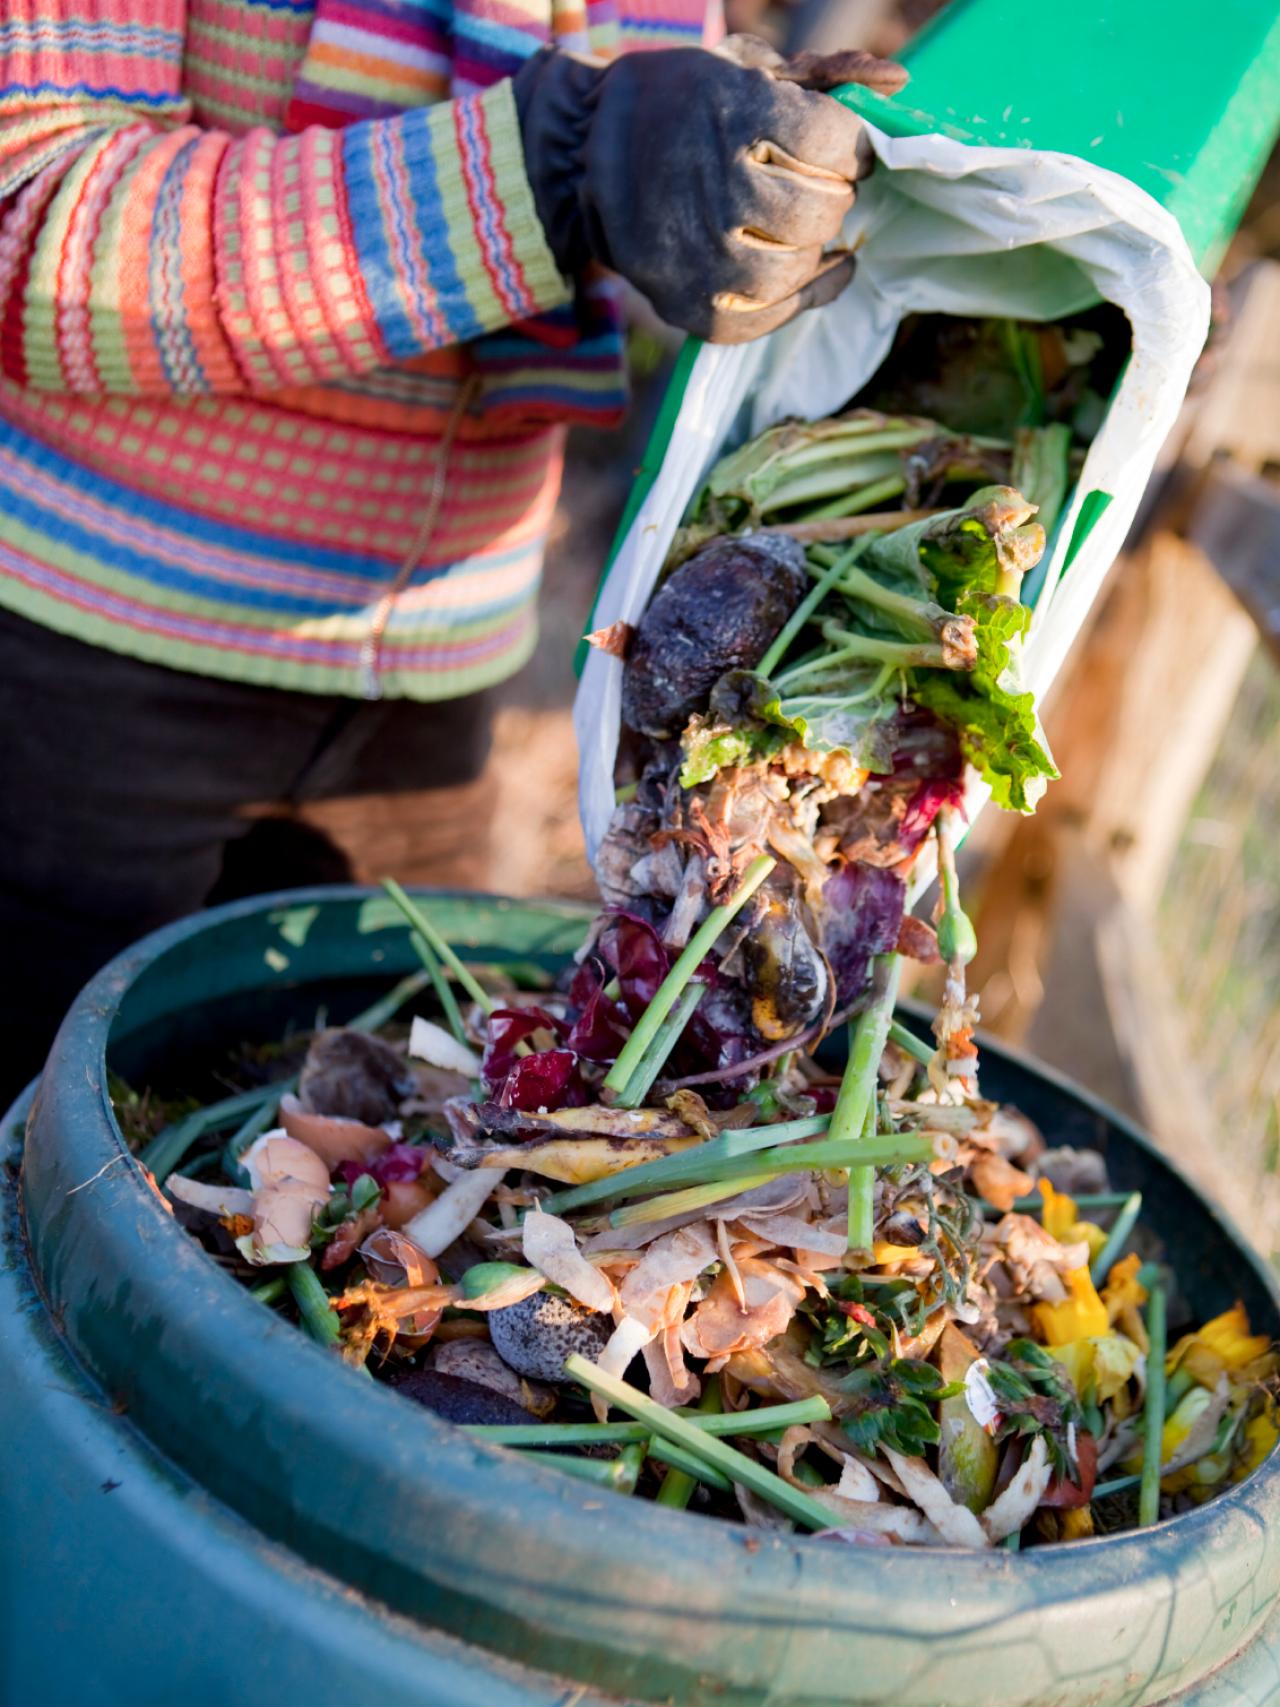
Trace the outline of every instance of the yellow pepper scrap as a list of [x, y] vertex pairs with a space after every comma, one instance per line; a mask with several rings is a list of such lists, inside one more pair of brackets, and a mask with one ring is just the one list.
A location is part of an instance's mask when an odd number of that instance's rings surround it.
[[1053, 1346], [1053, 1359], [1065, 1369], [1077, 1394], [1083, 1397], [1093, 1379], [1094, 1365], [1094, 1341], [1087, 1338]]
[[1148, 1299], [1148, 1290], [1138, 1281], [1137, 1276], [1141, 1265], [1139, 1256], [1134, 1252], [1111, 1266], [1102, 1294], [1107, 1306], [1110, 1319], [1114, 1321], [1125, 1304], [1144, 1305]]
[[873, 1246], [872, 1251], [873, 1264], [878, 1265], [913, 1260], [920, 1256], [919, 1250], [911, 1246], [904, 1246], [878, 1240]]
[[1271, 1451], [1280, 1437], [1280, 1426], [1277, 1422], [1277, 1411], [1273, 1402], [1269, 1401], [1266, 1410], [1249, 1421], [1243, 1429], [1244, 1452], [1238, 1459], [1232, 1470], [1232, 1481], [1241, 1481], [1262, 1463]]
[[1040, 1178], [1039, 1187], [1043, 1200], [1043, 1224], [1046, 1231], [1063, 1243], [1071, 1242], [1067, 1237], [1068, 1231], [1078, 1220], [1077, 1206], [1074, 1199], [1066, 1193], [1058, 1192], [1047, 1178]]
[[1094, 1340], [1094, 1371], [1098, 1403], [1104, 1403], [1114, 1398], [1133, 1376], [1144, 1354], [1134, 1341], [1118, 1332]]
[[1077, 1393], [1083, 1397], [1091, 1386], [1098, 1403], [1105, 1403], [1118, 1395], [1134, 1373], [1143, 1354], [1135, 1342], [1118, 1333], [1110, 1333], [1053, 1346], [1053, 1359], [1065, 1368]]
[[1088, 1243], [1091, 1262], [1106, 1243], [1107, 1235], [1104, 1230], [1093, 1223], [1079, 1220], [1077, 1203], [1068, 1194], [1056, 1191], [1049, 1179], [1040, 1179], [1039, 1184], [1044, 1204], [1042, 1219], [1045, 1230], [1061, 1243], [1068, 1244], [1084, 1241]]
[[1140, 1307], [1148, 1301], [1148, 1290], [1136, 1279], [1141, 1263], [1137, 1254], [1131, 1254], [1112, 1266], [1102, 1293], [1111, 1323], [1145, 1353], [1148, 1348], [1148, 1341]]
[[1054, 1348], [1082, 1339], [1106, 1335], [1110, 1326], [1107, 1311], [1093, 1284], [1087, 1267], [1070, 1271], [1063, 1277], [1069, 1296], [1061, 1303], [1033, 1305], [1032, 1314], [1042, 1342]]
[[1243, 1305], [1238, 1302], [1231, 1309], [1209, 1321], [1194, 1333], [1183, 1336], [1169, 1352], [1166, 1362], [1167, 1373], [1182, 1369], [1204, 1388], [1215, 1388], [1223, 1371], [1237, 1371], [1265, 1356], [1271, 1347], [1267, 1335], [1250, 1335], [1248, 1317]]
[[1094, 1525], [1091, 1507], [1086, 1505], [1081, 1507], [1068, 1509], [1060, 1513], [1060, 1538], [1065, 1541], [1085, 1538], [1094, 1535]]

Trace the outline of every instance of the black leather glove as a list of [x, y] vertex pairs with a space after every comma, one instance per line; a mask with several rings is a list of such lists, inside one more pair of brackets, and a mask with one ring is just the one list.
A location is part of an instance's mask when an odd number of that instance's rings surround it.
[[572, 277], [593, 260], [619, 273], [637, 288], [666, 322], [719, 343], [740, 343], [774, 329], [804, 309], [831, 300], [852, 278], [853, 256], [826, 252], [851, 205], [866, 137], [856, 115], [818, 89], [855, 79], [892, 92], [906, 79], [901, 69], [858, 53], [783, 61], [763, 45], [737, 39], [725, 53], [693, 48], [635, 53], [605, 66], [549, 49], [539, 50], [513, 78], [527, 173], [549, 246], [562, 273]]

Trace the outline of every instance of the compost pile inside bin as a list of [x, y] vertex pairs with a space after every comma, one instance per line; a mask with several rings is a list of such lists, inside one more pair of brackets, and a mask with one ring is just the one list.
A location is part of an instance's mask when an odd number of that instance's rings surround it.
[[[1098, 1157], [1065, 1150], [981, 1094], [964, 969], [975, 948], [951, 852], [967, 775], [977, 772], [1001, 806], [1028, 811], [1054, 769], [1017, 666], [1028, 614], [1018, 592], [1068, 487], [1071, 429], [1052, 423], [1005, 440], [866, 409], [768, 432], [713, 469], [641, 624], [594, 637], [624, 661], [619, 807], [598, 864], [604, 905], [568, 975], [543, 988], [468, 966], [394, 883], [425, 969], [358, 1022], [313, 1036], [297, 1078], [190, 1116], [143, 1152], [186, 1224], [269, 1307], [287, 1311], [344, 1359], [457, 1424], [592, 1483], [759, 1524], [828, 1532], [856, 1544], [1039, 1545], [1125, 1528], [1207, 1497], [1249, 1473], [1276, 1440], [1276, 1355], [1238, 1308], [1166, 1344], [1178, 1284], [1138, 1198], [1112, 1192]], [[893, 1008], [904, 959], [943, 964], [944, 991], [930, 1041], [898, 1025]], [[924, 853], [936, 853], [942, 882], [931, 924], [906, 911]], [[398, 1010], [429, 988], [435, 999], [405, 1027]], [[848, 1032], [844, 1062], [821, 1045]]]

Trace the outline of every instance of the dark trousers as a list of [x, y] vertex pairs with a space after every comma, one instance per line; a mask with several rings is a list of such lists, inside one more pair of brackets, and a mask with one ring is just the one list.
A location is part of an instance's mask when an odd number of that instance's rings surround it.
[[479, 778], [489, 746], [491, 713], [488, 695], [424, 705], [402, 700], [366, 702], [242, 685], [166, 669], [79, 643], [0, 610], [0, 798], [5, 822], [0, 854], [0, 1109], [39, 1068], [63, 1013], [83, 983], [107, 960], [145, 932], [208, 903], [278, 888], [394, 875], [407, 882], [483, 888], [488, 877], [489, 791]]

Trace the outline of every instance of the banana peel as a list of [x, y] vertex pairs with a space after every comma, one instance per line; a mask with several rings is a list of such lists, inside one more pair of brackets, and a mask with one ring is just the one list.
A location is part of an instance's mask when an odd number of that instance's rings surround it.
[[620, 1139], [582, 1137], [484, 1150], [481, 1165], [486, 1168], [523, 1169], [567, 1185], [587, 1184], [676, 1153], [701, 1143], [696, 1137]]

